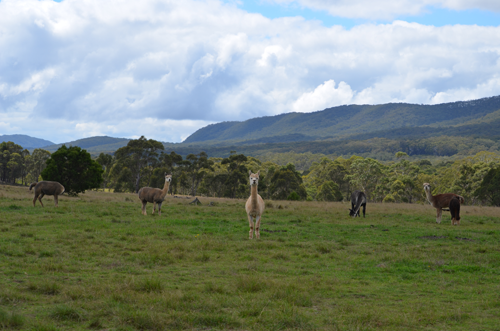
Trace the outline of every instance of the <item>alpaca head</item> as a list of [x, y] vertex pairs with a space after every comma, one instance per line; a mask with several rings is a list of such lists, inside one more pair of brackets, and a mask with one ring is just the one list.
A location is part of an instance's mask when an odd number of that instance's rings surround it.
[[353, 217], [359, 216], [359, 208], [358, 211], [354, 211], [353, 209], [349, 209], [350, 211], [349, 215]]
[[165, 172], [165, 182], [171, 182], [172, 180], [172, 174], [167, 175]]
[[251, 186], [256, 185], [258, 185], [259, 177], [260, 173], [260, 169], [256, 174], [254, 173], [252, 173], [251, 169], [249, 172], [249, 178], [250, 184]]
[[425, 183], [424, 182], [423, 187], [425, 191], [430, 193], [431, 191], [431, 187], [429, 183]]

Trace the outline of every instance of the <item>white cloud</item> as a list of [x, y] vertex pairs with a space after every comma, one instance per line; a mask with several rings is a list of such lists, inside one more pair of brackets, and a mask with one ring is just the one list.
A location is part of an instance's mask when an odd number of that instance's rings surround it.
[[[128, 137], [144, 135], [152, 138], [179, 142], [204, 124], [230, 120], [238, 120], [293, 111], [314, 111], [341, 104], [400, 102], [431, 103], [460, 100], [500, 94], [497, 74], [500, 68], [500, 27], [460, 26], [435, 27], [398, 21], [388, 24], [362, 24], [347, 30], [340, 26], [326, 27], [299, 17], [270, 20], [258, 14], [251, 14], [216, 0], [184, 1], [144, 0], [139, 2], [130, 0], [66, 0], [62, 2], [27, 0], [1, 0], [0, 5], [0, 98], [1, 134], [23, 133], [58, 142], [99, 134]], [[461, 6], [462, 2], [457, 1], [446, 5]], [[316, 5], [327, 4], [318, 0]]]
[[353, 92], [348, 84], [341, 81], [336, 89], [334, 80], [329, 80], [318, 86], [314, 91], [305, 93], [300, 96], [297, 101], [293, 104], [292, 109], [297, 112], [310, 112], [324, 109], [329, 107], [352, 103]]

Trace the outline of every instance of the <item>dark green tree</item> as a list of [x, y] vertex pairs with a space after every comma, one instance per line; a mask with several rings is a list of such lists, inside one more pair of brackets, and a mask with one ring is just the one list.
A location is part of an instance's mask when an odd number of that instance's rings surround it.
[[343, 196], [341, 192], [340, 191], [339, 187], [335, 182], [331, 181], [325, 181], [319, 188], [317, 196], [317, 200], [320, 201], [341, 201], [343, 200]]
[[74, 196], [88, 189], [99, 188], [102, 181], [102, 176], [103, 170], [100, 164], [93, 160], [88, 152], [76, 146], [68, 147], [64, 145], [51, 155], [47, 162], [47, 166], [41, 173], [43, 180], [56, 181], [62, 184], [65, 188], [65, 193]]
[[490, 204], [494, 206], [500, 206], [500, 167], [498, 168], [494, 168], [488, 171], [482, 182], [478, 188], [475, 193], [480, 199], [486, 201]]
[[207, 171], [212, 169], [213, 161], [208, 159], [208, 155], [204, 152], [202, 152], [196, 155], [194, 154], [189, 154], [184, 161], [181, 162], [184, 171], [183, 171], [187, 178], [190, 186], [189, 191], [191, 196], [196, 196], [197, 189], [204, 177], [207, 173]]
[[21, 163], [22, 161], [23, 149], [21, 146], [9, 141], [0, 143], [0, 181], [7, 183], [15, 183], [16, 176], [20, 174]]
[[302, 182], [302, 178], [299, 172], [296, 171], [294, 165], [289, 163], [288, 165], [282, 167], [277, 171], [273, 175], [270, 185], [270, 192], [272, 199], [285, 200], [289, 197], [292, 192], [295, 192], [299, 195], [300, 199], [307, 199], [307, 193], [304, 186]]
[[244, 196], [247, 194], [248, 190], [247, 180], [248, 176], [248, 169], [243, 163], [247, 161], [247, 157], [242, 154], [231, 154], [229, 157], [222, 160], [221, 164], [227, 165], [227, 170], [228, 172], [225, 178], [225, 191], [224, 196], [231, 198], [235, 198], [238, 196]]
[[[158, 152], [165, 149], [161, 142], [151, 139], [146, 139], [143, 135], [138, 139], [129, 141], [127, 145], [119, 149], [115, 153], [116, 163], [119, 164], [116, 171], [120, 174], [117, 176], [121, 181], [126, 180], [130, 184], [120, 184], [121, 186], [128, 187], [132, 184], [136, 193], [138, 192], [141, 185], [149, 186], [149, 181], [158, 162]], [[130, 174], [130, 178], [126, 177], [125, 174]]]

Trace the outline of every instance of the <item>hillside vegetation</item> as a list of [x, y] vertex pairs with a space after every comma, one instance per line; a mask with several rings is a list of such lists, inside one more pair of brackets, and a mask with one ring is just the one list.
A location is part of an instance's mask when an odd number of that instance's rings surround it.
[[107, 153], [111, 153], [124, 146], [130, 141], [130, 139], [122, 138], [116, 138], [105, 136], [97, 136], [93, 137], [87, 138], [60, 144], [56, 144], [43, 148], [50, 152], [54, 152], [59, 149], [62, 145], [66, 145], [68, 147], [73, 146], [77, 146], [83, 149], [86, 149], [89, 153], [94, 154], [98, 154], [102, 152]]
[[[227, 122], [210, 125], [197, 131], [186, 139], [185, 143], [249, 142], [274, 142], [281, 137], [285, 143], [288, 137], [296, 141], [299, 134], [302, 140], [311, 140], [333, 138], [343, 138], [380, 131], [385, 131], [391, 138], [398, 137], [391, 134], [391, 130], [404, 128], [404, 132], [412, 128], [411, 133], [404, 133], [403, 136], [427, 137], [428, 132], [438, 134], [444, 128], [445, 132], [440, 134], [456, 135], [456, 130], [451, 129], [457, 126], [466, 128], [466, 135], [479, 135], [500, 136], [500, 129], [498, 125], [489, 125], [494, 121], [499, 121], [500, 97], [493, 97], [465, 102], [457, 102], [434, 105], [424, 105], [400, 103], [393, 103], [378, 105], [350, 105], [335, 107], [312, 113], [291, 113], [274, 116], [250, 119], [243, 122]], [[415, 128], [429, 126], [426, 132], [420, 132]], [[487, 134], [482, 128], [488, 127]], [[263, 137], [271, 140], [266, 141]]]

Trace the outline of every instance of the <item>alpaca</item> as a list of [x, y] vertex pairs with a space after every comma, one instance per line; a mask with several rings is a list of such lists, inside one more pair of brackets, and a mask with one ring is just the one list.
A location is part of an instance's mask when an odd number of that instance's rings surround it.
[[460, 199], [457, 197], [455, 197], [450, 200], [450, 202], [449, 207], [452, 219], [451, 220], [452, 225], [460, 225]]
[[42, 198], [46, 195], [53, 195], [54, 197], [55, 207], [58, 207], [58, 196], [64, 193], [65, 189], [64, 186], [57, 182], [53, 181], [42, 181], [38, 182], [35, 182], [30, 185], [29, 190], [31, 190], [34, 186], [34, 192], [33, 205], [35, 208], [36, 201], [38, 199], [43, 208]]
[[350, 213], [349, 215], [353, 217], [359, 216], [360, 217], [359, 211], [360, 211], [361, 206], [363, 206], [363, 217], [365, 217], [366, 205], [367, 200], [366, 197], [365, 193], [360, 191], [354, 191], [351, 196], [351, 206]]
[[431, 192], [431, 188], [429, 183], [424, 183], [424, 188], [428, 200], [433, 207], [436, 208], [437, 214], [436, 222], [441, 223], [442, 212], [443, 208], [448, 208], [452, 199], [456, 197], [460, 203], [464, 203], [464, 199], [463, 197], [453, 193], [440, 194], [433, 196]]
[[249, 239], [253, 239], [254, 223], [255, 218], [255, 230], [256, 238], [260, 240], [260, 227], [261, 217], [264, 211], [265, 205], [263, 200], [257, 191], [258, 183], [260, 173], [260, 169], [255, 175], [252, 171], [249, 171], [249, 178], [251, 189], [251, 194], [246, 203], [245, 207], [249, 222], [250, 229], [249, 234]]
[[154, 188], [148, 187], [144, 187], [139, 190], [138, 196], [142, 203], [141, 213], [144, 215], [147, 215], [146, 206], [148, 202], [153, 203], [153, 210], [152, 215], [156, 212], [156, 204], [158, 204], [158, 213], [161, 217], [161, 206], [169, 189], [169, 186], [172, 179], [172, 174], [167, 175], [165, 172], [165, 183], [163, 189]]

